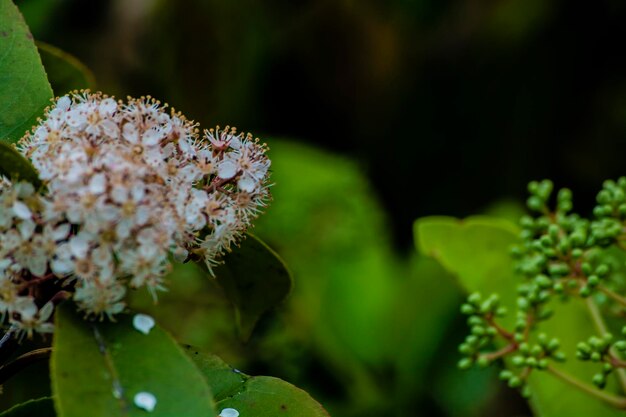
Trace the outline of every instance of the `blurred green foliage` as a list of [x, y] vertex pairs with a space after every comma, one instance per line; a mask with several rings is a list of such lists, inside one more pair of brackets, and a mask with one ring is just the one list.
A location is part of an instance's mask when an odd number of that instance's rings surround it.
[[[183, 342], [210, 349], [245, 371], [279, 376], [311, 392], [336, 416], [423, 415], [438, 416], [530, 415], [521, 399], [497, 383], [493, 370], [458, 373], [456, 348], [466, 327], [456, 309], [464, 291], [453, 275], [427, 256], [407, 255], [413, 218], [434, 213], [463, 216], [477, 211], [516, 222], [521, 206], [509, 202], [487, 205], [511, 196], [521, 201], [525, 182], [538, 176], [551, 177], [583, 190], [582, 197], [589, 196], [599, 181], [622, 170], [626, 127], [626, 60], [616, 54], [624, 35], [626, 7], [618, 1], [562, 2], [555, 0], [500, 0], [491, 2], [424, 0], [367, 1], [283, 0], [230, 2], [194, 0], [124, 1], [18, 0], [36, 38], [60, 47], [83, 60], [95, 72], [100, 89], [120, 96], [149, 94], [167, 101], [204, 125], [231, 123], [262, 136], [287, 137], [291, 140], [271, 140], [275, 199], [254, 232], [279, 252], [294, 274], [295, 288], [283, 307], [264, 316], [247, 345], [237, 340], [232, 310], [218, 286], [193, 264], [178, 266], [156, 307], [146, 293], [136, 293], [133, 306], [151, 313]], [[507, 281], [472, 268], [472, 279], [484, 279], [507, 287]], [[467, 287], [467, 268], [453, 268]], [[499, 240], [497, 250], [504, 250], [510, 236]], [[350, 153], [352, 157], [337, 156], [329, 150]], [[502, 263], [498, 273], [510, 278]]]

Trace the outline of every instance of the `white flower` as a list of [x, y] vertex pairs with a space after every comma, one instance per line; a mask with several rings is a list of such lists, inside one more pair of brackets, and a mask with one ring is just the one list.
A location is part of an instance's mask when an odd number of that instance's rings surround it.
[[268, 178], [270, 162], [266, 155], [266, 147], [229, 127], [206, 131], [204, 137], [199, 137], [197, 125], [149, 97], [121, 102], [98, 93], [80, 92], [61, 97], [46, 112], [43, 119], [18, 143], [18, 150], [31, 160], [46, 185], [47, 194], [38, 194], [29, 183], [14, 184], [0, 177], [0, 281], [0, 311], [11, 312], [27, 335], [35, 331], [46, 332], [49, 308], [38, 310], [37, 305], [47, 305], [45, 299], [32, 304], [31, 287], [42, 281], [53, 280], [60, 287], [74, 292], [73, 299], [87, 315], [110, 317], [122, 311], [127, 287], [146, 287], [156, 298], [156, 291], [163, 289], [163, 278], [170, 269], [170, 259], [186, 260], [190, 253], [203, 255], [209, 268], [220, 262], [220, 257], [242, 238], [246, 230], [265, 207], [269, 198]]

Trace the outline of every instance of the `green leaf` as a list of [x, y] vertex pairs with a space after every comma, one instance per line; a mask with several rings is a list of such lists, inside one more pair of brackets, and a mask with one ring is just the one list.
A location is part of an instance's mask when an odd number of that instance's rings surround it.
[[223, 258], [225, 263], [213, 269], [219, 284], [234, 307], [237, 326], [242, 340], [248, 340], [256, 324], [262, 315], [282, 302], [290, 293], [292, 285], [292, 278], [285, 264], [275, 252], [259, 239], [252, 235], [248, 235], [246, 239], [242, 241], [239, 247], [234, 249]]
[[96, 87], [95, 79], [93, 74], [86, 65], [72, 55], [52, 45], [40, 41], [36, 42], [42, 62], [53, 90], [56, 95], [63, 95], [71, 91], [81, 89], [92, 89]]
[[[435, 258], [447, 269], [457, 275], [462, 286], [469, 292], [479, 291], [486, 295], [493, 293], [500, 293], [503, 304], [510, 310], [509, 319], [502, 322], [509, 327], [514, 316], [516, 289], [521, 279], [513, 273], [513, 263], [509, 255], [509, 247], [518, 241], [518, 229], [514, 224], [506, 220], [484, 217], [473, 217], [463, 220], [446, 217], [426, 217], [415, 222], [416, 241], [420, 251]], [[533, 372], [528, 382], [533, 394], [530, 402], [538, 417], [562, 417], [615, 416], [623, 414], [594, 398], [575, 389], [547, 373]], [[551, 306], [555, 311], [554, 317], [540, 325], [540, 331], [560, 339], [563, 350], [568, 358], [567, 363], [554, 365], [588, 383], [593, 373], [598, 371], [598, 365], [581, 362], [575, 359], [576, 344], [597, 333], [581, 300], [573, 300], [567, 303], [552, 302]]]
[[54, 408], [53, 400], [49, 397], [26, 401], [26, 402], [19, 404], [4, 412], [0, 413], [0, 417], [55, 417], [56, 415]]
[[37, 188], [38, 188], [42, 185], [37, 172], [28, 159], [27, 159], [13, 147], [15, 146], [8, 143], [0, 141], [0, 174], [12, 180], [22, 180], [30, 182]]
[[242, 416], [269, 417], [328, 417], [329, 415], [318, 402], [312, 399], [308, 393], [278, 378], [259, 376], [261, 377], [252, 377], [245, 382], [240, 392], [233, 396], [218, 402], [217, 406], [219, 410], [227, 408], [235, 408]]
[[53, 94], [32, 37], [20, 13], [11, 0], [0, 0], [0, 140], [16, 141], [23, 136], [43, 113], [44, 108], [49, 104]]
[[308, 393], [284, 381], [277, 378], [263, 376], [251, 377], [232, 368], [215, 355], [196, 350], [192, 347], [187, 347], [187, 352], [205, 377], [215, 395], [218, 411], [227, 408], [234, 408], [243, 416], [268, 417], [280, 416], [285, 417], [328, 417], [329, 415], [320, 404], [315, 401]]
[[147, 336], [134, 329], [131, 316], [120, 316], [116, 322], [93, 323], [85, 321], [76, 313], [71, 303], [64, 303], [56, 312], [56, 325], [51, 362], [51, 377], [56, 409], [59, 417], [89, 417], [145, 416], [146, 412], [134, 405], [133, 398], [139, 392], [150, 392], [157, 398], [157, 404], [149, 416], [215, 416], [209, 387], [202, 376], [184, 352], [170, 336], [156, 325]]
[[[514, 306], [516, 299], [516, 286], [518, 282], [513, 272], [513, 264], [509, 254], [510, 247], [518, 241], [519, 231], [514, 224], [506, 220], [481, 216], [470, 217], [464, 220], [441, 216], [433, 216], [417, 220], [415, 224], [415, 240], [419, 251], [438, 260], [442, 266], [457, 276], [460, 283], [468, 293], [479, 291], [487, 295], [494, 293], [500, 293], [504, 305]], [[510, 315], [505, 324], [510, 324], [514, 318]]]
[[189, 345], [184, 345], [187, 354], [194, 362], [201, 374], [205, 377], [213, 395], [215, 401], [219, 401], [238, 392], [242, 386], [249, 377], [233, 368], [216, 355], [205, 352]]

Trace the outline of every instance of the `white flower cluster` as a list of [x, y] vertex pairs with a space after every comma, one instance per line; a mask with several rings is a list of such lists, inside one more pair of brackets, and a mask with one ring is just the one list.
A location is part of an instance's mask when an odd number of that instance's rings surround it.
[[126, 287], [146, 287], [153, 293], [162, 288], [164, 275], [169, 271], [169, 255], [180, 261], [191, 255], [203, 257], [209, 269], [218, 262], [220, 256], [239, 240], [269, 199], [268, 178], [270, 162], [264, 145], [229, 128], [205, 131], [202, 139], [195, 124], [148, 97], [121, 102], [100, 94], [78, 92], [58, 99], [39, 124], [18, 143], [18, 150], [32, 161], [47, 189], [43, 195], [27, 183], [0, 182], [0, 313], [7, 316], [13, 326], [28, 332], [52, 330], [48, 321], [55, 303], [40, 299], [44, 284], [59, 284], [74, 292], [73, 298], [83, 311], [94, 316], [113, 315], [123, 310]]

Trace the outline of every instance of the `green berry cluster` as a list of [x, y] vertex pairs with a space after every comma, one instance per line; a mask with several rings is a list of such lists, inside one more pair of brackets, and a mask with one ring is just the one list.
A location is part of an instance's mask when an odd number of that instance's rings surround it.
[[[459, 363], [459, 368], [466, 369], [473, 365], [484, 366], [502, 358], [509, 367], [499, 375], [511, 388], [520, 388], [523, 395], [530, 395], [525, 383], [530, 372], [550, 370], [550, 361], [563, 362], [566, 356], [559, 349], [559, 341], [544, 334], [534, 335], [534, 330], [554, 314], [549, 304], [555, 300], [562, 301], [572, 298], [593, 304], [603, 299], [605, 311], [612, 305], [612, 311], [622, 314], [626, 311], [626, 297], [622, 297], [614, 288], [620, 279], [616, 269], [625, 267], [623, 261], [613, 262], [606, 256], [611, 247], [626, 251], [626, 176], [616, 181], [606, 181], [597, 196], [597, 205], [590, 220], [573, 212], [572, 192], [568, 189], [561, 189], [554, 195], [553, 183], [547, 180], [529, 183], [527, 206], [532, 214], [521, 218], [521, 243], [511, 249], [516, 271], [522, 278], [518, 288], [514, 327], [510, 331], [498, 325], [497, 320], [506, 315], [506, 309], [501, 306], [497, 294], [484, 298], [479, 293], [471, 294], [461, 308], [461, 312], [469, 316], [467, 321], [471, 331], [458, 349], [463, 356]], [[576, 356], [581, 360], [602, 363], [602, 371], [594, 376], [593, 383], [599, 388], [604, 388], [609, 375], [617, 368], [626, 368], [626, 361], [621, 359], [621, 354], [626, 352], [626, 340], [615, 340], [611, 334], [604, 334], [579, 343]]]

